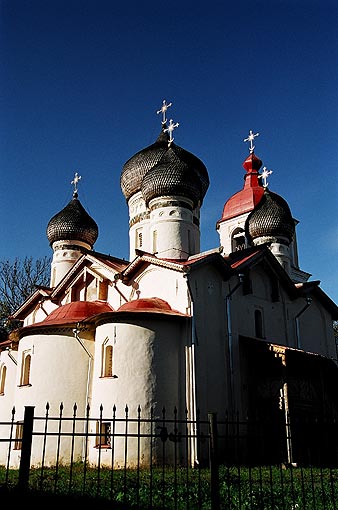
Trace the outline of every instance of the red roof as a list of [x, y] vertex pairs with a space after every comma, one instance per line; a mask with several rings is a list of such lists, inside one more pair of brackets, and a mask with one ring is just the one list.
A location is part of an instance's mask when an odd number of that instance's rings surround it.
[[41, 325], [51, 325], [78, 322], [95, 315], [105, 312], [111, 312], [115, 310], [107, 303], [99, 301], [75, 301], [62, 306], [51, 312], [42, 322], [41, 322], [32, 326]]
[[260, 183], [258, 178], [259, 174], [259, 170], [263, 162], [253, 153], [248, 156], [248, 158], [244, 161], [243, 166], [247, 172], [243, 179], [245, 179], [243, 189], [232, 196], [224, 205], [222, 216], [218, 223], [245, 213], [252, 211], [262, 198], [264, 192], [264, 188]]
[[180, 312], [172, 309], [170, 305], [165, 301], [160, 298], [153, 297], [151, 298], [142, 298], [138, 299], [125, 303], [119, 307], [118, 312], [122, 311], [143, 312], [150, 312], [170, 314], [181, 315], [185, 315]]

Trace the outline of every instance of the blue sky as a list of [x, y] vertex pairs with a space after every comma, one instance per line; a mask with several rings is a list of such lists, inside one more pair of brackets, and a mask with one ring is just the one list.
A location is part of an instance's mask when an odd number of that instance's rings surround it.
[[79, 199], [100, 227], [95, 250], [123, 258], [129, 257], [128, 212], [119, 184], [122, 165], [136, 152], [154, 142], [161, 130], [161, 116], [156, 114], [164, 99], [173, 103], [167, 116], [180, 124], [174, 133], [176, 143], [198, 156], [208, 168], [211, 183], [201, 211], [201, 245], [203, 251], [218, 246], [219, 238], [215, 228], [226, 200], [243, 186], [244, 171], [242, 164], [249, 152], [244, 140], [251, 129], [261, 135], [255, 139], [255, 152], [273, 173], [269, 176], [269, 188], [286, 199], [293, 215], [299, 222], [297, 231], [300, 267], [311, 274], [334, 301], [338, 302], [338, 171], [338, 3], [334, 0], [183, 1], [159, 2], [154, 0], [133, 3], [97, 0], [0, 0], [0, 193], [1, 227], [0, 260], [28, 256], [36, 258], [52, 255], [45, 232], [49, 219], [66, 205], [72, 197], [72, 180], [76, 171], [80, 174]]

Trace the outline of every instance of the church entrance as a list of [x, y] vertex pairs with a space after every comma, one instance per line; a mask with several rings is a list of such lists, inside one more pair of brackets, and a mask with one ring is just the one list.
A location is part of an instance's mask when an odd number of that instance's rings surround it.
[[338, 417], [338, 368], [332, 360], [310, 353], [248, 338], [241, 338], [241, 358], [244, 371], [243, 375], [247, 391], [243, 398], [243, 402], [247, 410], [250, 437], [248, 448], [249, 459], [252, 463], [313, 465], [338, 464], [338, 443], [335, 423]]

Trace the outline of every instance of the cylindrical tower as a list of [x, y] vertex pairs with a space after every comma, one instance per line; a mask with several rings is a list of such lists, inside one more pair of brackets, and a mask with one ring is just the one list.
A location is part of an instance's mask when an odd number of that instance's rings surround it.
[[159, 258], [184, 259], [200, 251], [200, 229], [199, 225], [200, 209], [204, 197], [209, 185], [209, 179], [207, 169], [199, 158], [175, 144], [172, 137], [172, 130], [179, 124], [173, 125], [172, 120], [168, 123], [164, 119], [161, 132], [155, 143], [140, 151], [127, 161], [123, 167], [120, 179], [121, 188], [129, 206], [129, 222], [130, 260], [135, 258], [137, 249], [156, 254]]

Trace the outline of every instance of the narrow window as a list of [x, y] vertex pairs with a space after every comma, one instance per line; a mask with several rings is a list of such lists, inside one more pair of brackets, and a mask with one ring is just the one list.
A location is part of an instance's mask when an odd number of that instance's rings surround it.
[[23, 359], [21, 375], [21, 380], [20, 385], [29, 385], [30, 383], [30, 373], [31, 359], [31, 355], [26, 353], [23, 353]]
[[16, 450], [21, 450], [22, 448], [23, 427], [23, 422], [17, 422], [16, 429], [15, 437], [14, 448]]
[[4, 395], [5, 389], [5, 385], [6, 377], [7, 367], [3, 364], [0, 369], [0, 395]]
[[153, 231], [153, 253], [156, 253], [157, 251], [157, 231], [155, 231], [157, 230]]
[[110, 344], [105, 347], [104, 354], [104, 372], [103, 376], [106, 377], [112, 377], [113, 373], [112, 371], [113, 359], [113, 348]]
[[261, 310], [256, 309], [255, 312], [255, 336], [259, 338], [263, 338], [263, 321], [262, 314]]
[[142, 232], [139, 232], [138, 235], [138, 247], [141, 248], [142, 246]]
[[96, 443], [96, 447], [101, 448], [110, 448], [111, 446], [111, 423], [109, 422], [102, 422], [98, 421], [97, 424], [97, 432]]

